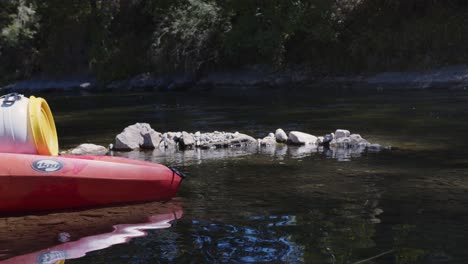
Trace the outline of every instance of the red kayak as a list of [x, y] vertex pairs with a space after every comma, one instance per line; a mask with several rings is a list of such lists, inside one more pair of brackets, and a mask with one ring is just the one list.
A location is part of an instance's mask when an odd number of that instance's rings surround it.
[[149, 201], [159, 201], [168, 200], [175, 196], [184, 176], [177, 170], [158, 164], [124, 158], [105, 156], [68, 156], [54, 157], [24, 154], [16, 154], [0, 153], [0, 213], [19, 212], [101, 206], [112, 204]]

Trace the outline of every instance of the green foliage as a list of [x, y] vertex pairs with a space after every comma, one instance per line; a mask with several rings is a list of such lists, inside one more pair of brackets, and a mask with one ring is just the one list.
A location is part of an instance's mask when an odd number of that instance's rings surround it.
[[390, 1], [348, 0], [339, 1], [317, 0], [132, 0], [125, 1], [115, 0], [64, 1], [60, 0], [39, 1], [35, 0], [0, 0], [0, 58], [3, 63], [0, 67], [1, 79], [8, 80], [22, 78], [37, 74], [54, 75], [90, 73], [104, 80], [125, 78], [142, 72], [163, 73], [198, 73], [220, 68], [230, 69], [257, 64], [264, 64], [280, 67], [296, 64], [310, 65], [314, 69], [328, 71], [374, 71], [428, 67], [447, 64], [465, 63], [468, 58], [468, 21], [466, 16], [468, 2], [460, 0], [439, 1], [407, 0]]
[[[329, 26], [331, 19], [331, 1], [311, 0], [298, 0], [294, 1], [274, 0], [270, 1], [252, 0], [227, 1], [226, 13], [230, 15], [231, 25], [231, 30], [226, 33], [223, 48], [226, 59], [234, 65], [240, 65], [252, 63], [261, 63], [274, 64], [280, 66], [284, 64], [288, 53], [294, 53], [297, 48], [303, 51], [313, 51], [314, 42], [322, 41], [327, 42], [331, 41], [334, 35], [333, 29]], [[301, 48], [305, 46], [309, 47], [305, 50]], [[300, 57], [305, 58], [302, 53]]]
[[159, 20], [153, 34], [153, 42], [151, 48], [152, 61], [155, 66], [155, 71], [159, 72], [176, 71], [194, 72], [200, 69], [202, 65], [208, 62], [217, 61], [218, 57], [217, 46], [215, 46], [217, 39], [222, 31], [226, 30], [226, 22], [221, 13], [221, 9], [214, 1], [194, 0], [189, 0], [180, 4], [171, 6], [168, 10], [155, 10], [155, 17]]
[[359, 70], [370, 70], [401, 69], [431, 67], [435, 65], [466, 63], [468, 55], [465, 43], [468, 41], [468, 26], [466, 14], [468, 7], [468, 3], [460, 1], [428, 1], [413, 0], [409, 1], [364, 1], [349, 12], [341, 30], [343, 47], [348, 53], [348, 60]]
[[11, 15], [11, 23], [2, 28], [0, 35], [4, 44], [11, 46], [20, 45], [22, 41], [27, 41], [32, 39], [37, 32], [38, 27], [36, 14], [35, 7], [31, 4], [28, 5], [24, 0], [20, 0], [17, 8], [17, 12]]
[[38, 18], [36, 11], [36, 4], [22, 0], [17, 1], [0, 1], [0, 11], [0, 41], [0, 61], [4, 62], [0, 66], [0, 73], [3, 75], [1, 79], [20, 78], [29, 74], [33, 69], [37, 55], [37, 51], [34, 45], [34, 39], [39, 29]]

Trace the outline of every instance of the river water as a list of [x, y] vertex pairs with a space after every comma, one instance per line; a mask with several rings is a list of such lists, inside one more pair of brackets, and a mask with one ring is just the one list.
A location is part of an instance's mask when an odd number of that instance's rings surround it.
[[[184, 130], [190, 132], [237, 131], [261, 138], [280, 127], [286, 131], [295, 130], [320, 135], [342, 128], [358, 133], [371, 142], [393, 147], [379, 152], [366, 152], [342, 158], [330, 154], [291, 147], [209, 150], [175, 151], [117, 152], [112, 154], [177, 166], [188, 175], [174, 201], [164, 205], [178, 212], [171, 226], [148, 227], [145, 233], [125, 240], [89, 250], [84, 257], [67, 259], [65, 263], [468, 263], [468, 220], [468, 137], [468, 91], [401, 91], [329, 90], [318, 92], [294, 88], [286, 88], [278, 90], [230, 90], [221, 92], [145, 93], [70, 95], [44, 95], [53, 109], [62, 150], [87, 142], [108, 145], [123, 128], [136, 122], [148, 122], [159, 132]], [[76, 229], [93, 229], [87, 234], [54, 227], [33, 234], [29, 228], [0, 239], [0, 256], [4, 259], [44, 249], [59, 243], [54, 240], [58, 232], [69, 232], [72, 240], [112, 232], [112, 225], [145, 223], [146, 216], [160, 217], [165, 214], [152, 209], [159, 206], [154, 204], [102, 208], [82, 214], [71, 212], [58, 213], [53, 218], [65, 219], [56, 223], [48, 219], [45, 225], [59, 226], [73, 217]], [[137, 210], [142, 219], [119, 219], [114, 216], [123, 211], [132, 214]], [[26, 216], [13, 219], [23, 226], [42, 216]], [[93, 224], [101, 226], [95, 230], [91, 227], [90, 216], [95, 215]], [[15, 247], [8, 248], [14, 239]], [[21, 244], [22, 239], [30, 242]]]

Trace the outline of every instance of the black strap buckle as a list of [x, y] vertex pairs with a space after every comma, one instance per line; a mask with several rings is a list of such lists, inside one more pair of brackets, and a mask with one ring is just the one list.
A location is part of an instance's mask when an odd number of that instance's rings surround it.
[[17, 93], [11, 93], [0, 97], [0, 99], [3, 98], [4, 98], [3, 102], [2, 107], [8, 107], [12, 106], [15, 102], [21, 100], [21, 96]]
[[181, 172], [176, 168], [172, 166], [169, 166], [168, 168], [173, 171], [173, 172], [179, 176], [183, 179], [185, 179], [187, 177], [186, 174], [185, 174]]

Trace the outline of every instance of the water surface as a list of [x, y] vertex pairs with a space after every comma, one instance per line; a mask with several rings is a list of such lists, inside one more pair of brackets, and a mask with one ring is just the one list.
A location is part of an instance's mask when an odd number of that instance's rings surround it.
[[[357, 155], [343, 161], [323, 152], [301, 151], [297, 148], [201, 150], [182, 152], [167, 151], [117, 152], [113, 154], [176, 166], [189, 175], [189, 179], [184, 182], [177, 199], [183, 211], [183, 217], [165, 229], [146, 230], [146, 236], [134, 238], [126, 243], [90, 252], [84, 258], [70, 259], [67, 263], [467, 263], [468, 211], [467, 139], [468, 125], [468, 93], [445, 91], [343, 91], [333, 90], [318, 92], [287, 88], [255, 94], [247, 90], [231, 91], [230, 96], [212, 92], [104, 94], [80, 96], [68, 95], [45, 95], [54, 112], [62, 149], [88, 142], [107, 145], [125, 127], [136, 122], [148, 122], [157, 131], [186, 131], [190, 132], [237, 131], [261, 138], [280, 127], [287, 131], [296, 130], [321, 135], [342, 127], [358, 133], [371, 142], [392, 146], [392, 150]], [[32, 252], [30, 245], [12, 254]], [[34, 238], [37, 234], [24, 233], [21, 237]], [[2, 237], [0, 245], [8, 245], [8, 238]], [[8, 247], [2, 251], [8, 257]]]

